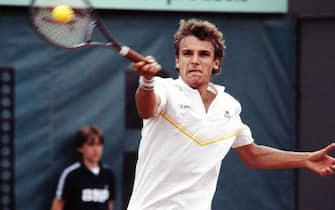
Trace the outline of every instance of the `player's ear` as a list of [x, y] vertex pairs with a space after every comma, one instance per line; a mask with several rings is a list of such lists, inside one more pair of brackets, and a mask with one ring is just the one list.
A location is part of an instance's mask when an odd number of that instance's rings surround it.
[[220, 60], [219, 59], [215, 59], [213, 65], [213, 69], [218, 70], [219, 70], [220, 64]]

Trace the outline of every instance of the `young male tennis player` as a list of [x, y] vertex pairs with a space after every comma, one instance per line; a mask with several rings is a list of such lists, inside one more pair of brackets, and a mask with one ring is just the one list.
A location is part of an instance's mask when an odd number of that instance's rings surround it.
[[179, 75], [179, 79], [164, 79], [153, 76], [162, 69], [153, 58], [148, 58], [148, 62], [139, 62], [133, 64], [134, 69], [140, 76], [139, 86], [135, 95], [138, 112], [144, 120], [136, 170], [133, 192], [129, 203], [128, 210], [210, 210], [213, 196], [216, 188], [219, 171], [221, 163], [228, 151], [233, 148], [247, 166], [254, 168], [274, 169], [301, 168], [306, 168], [322, 176], [334, 175], [335, 159], [327, 154], [335, 148], [334, 143], [320, 150], [313, 152], [300, 152], [284, 151], [265, 146], [257, 145], [254, 141], [249, 127], [243, 123], [240, 117], [241, 108], [240, 103], [225, 91], [224, 87], [211, 82], [212, 76], [220, 71], [220, 66], [224, 53], [224, 43], [222, 34], [216, 26], [206, 21], [191, 19], [186, 21], [181, 21], [179, 29], [175, 35], [175, 63]]

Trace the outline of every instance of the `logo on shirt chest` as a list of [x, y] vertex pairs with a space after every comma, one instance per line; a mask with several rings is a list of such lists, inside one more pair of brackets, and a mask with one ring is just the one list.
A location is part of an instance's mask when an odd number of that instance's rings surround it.
[[230, 120], [232, 116], [231, 115], [229, 111], [227, 110], [225, 110], [224, 114], [224, 118]]
[[192, 107], [190, 105], [186, 104], [178, 104], [178, 108], [185, 110], [185, 109], [189, 109]]
[[109, 197], [109, 192], [107, 188], [103, 189], [99, 189], [93, 188], [94, 189], [86, 188], [84, 189], [82, 189], [82, 191], [81, 198], [83, 202], [94, 202], [103, 203], [107, 201]]

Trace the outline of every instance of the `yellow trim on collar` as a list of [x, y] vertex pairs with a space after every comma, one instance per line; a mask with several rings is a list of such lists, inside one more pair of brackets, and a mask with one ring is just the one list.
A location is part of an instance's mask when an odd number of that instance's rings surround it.
[[238, 135], [238, 131], [235, 131], [227, 134], [227, 135], [210, 139], [207, 140], [202, 143], [202, 140], [193, 134], [190, 133], [190, 132], [175, 121], [168, 115], [164, 112], [162, 111], [161, 110], [160, 115], [172, 125], [185, 135], [195, 142], [197, 144], [202, 147], [205, 146], [219, 142], [225, 140], [229, 139]]

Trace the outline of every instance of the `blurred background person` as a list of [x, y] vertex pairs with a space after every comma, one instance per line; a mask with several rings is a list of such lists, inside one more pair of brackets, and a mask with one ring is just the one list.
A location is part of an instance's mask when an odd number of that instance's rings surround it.
[[110, 168], [101, 162], [104, 146], [104, 137], [101, 131], [97, 128], [93, 126], [85, 126], [80, 128], [76, 135], [74, 140], [77, 151], [81, 154], [81, 161], [76, 162], [64, 169], [59, 179], [56, 192], [56, 195], [52, 203], [51, 210], [95, 210], [99, 209], [104, 210], [113, 210], [113, 204], [115, 193], [115, 180], [114, 175]]

